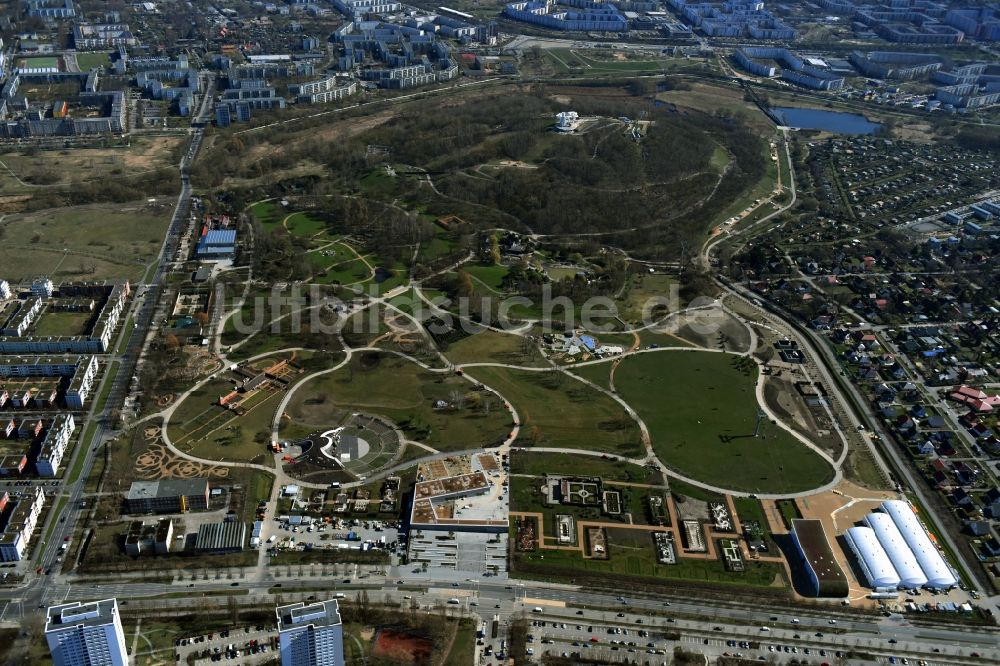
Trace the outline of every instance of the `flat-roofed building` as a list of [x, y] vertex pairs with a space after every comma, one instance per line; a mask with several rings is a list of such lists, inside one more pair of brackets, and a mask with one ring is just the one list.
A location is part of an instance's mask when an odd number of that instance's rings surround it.
[[242, 551], [247, 545], [247, 523], [239, 521], [204, 524], [199, 526], [195, 546], [196, 551], [211, 553], [220, 553]]
[[505, 573], [507, 565], [507, 549], [508, 501], [504, 484], [504, 474], [496, 455], [491, 452], [422, 464], [418, 473], [424, 480], [416, 483], [411, 511], [408, 547], [410, 562], [418, 564], [428, 571], [447, 569], [455, 571]]
[[131, 514], [158, 513], [180, 513], [192, 510], [204, 510], [208, 508], [210, 489], [208, 479], [202, 478], [193, 479], [164, 479], [153, 481], [137, 481], [132, 483], [125, 499], [125, 510]]
[[849, 584], [847, 578], [834, 555], [821, 521], [813, 519], [793, 519], [792, 524], [792, 539], [797, 548], [808, 577], [812, 593], [817, 597], [846, 597], [849, 592]]
[[98, 372], [98, 362], [96, 356], [89, 356], [81, 360], [71, 379], [65, 395], [66, 405], [72, 409], [82, 409], [93, 388]]
[[48, 608], [45, 629], [46, 640], [55, 666], [128, 666], [129, 663], [121, 621], [116, 600], [112, 598], [88, 603], [74, 602]]
[[208, 258], [221, 258], [232, 257], [235, 253], [236, 235], [236, 231], [231, 229], [218, 229], [216, 230], [209, 230], [200, 238], [196, 248], [196, 256], [203, 259]]
[[343, 629], [337, 600], [328, 600], [307, 604], [300, 602], [278, 607], [276, 613], [282, 666], [343, 666], [345, 662], [343, 647]]

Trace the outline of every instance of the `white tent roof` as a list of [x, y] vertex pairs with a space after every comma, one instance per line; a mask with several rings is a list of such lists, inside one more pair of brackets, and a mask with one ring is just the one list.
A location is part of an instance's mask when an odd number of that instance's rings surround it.
[[898, 500], [889, 500], [882, 503], [882, 508], [892, 519], [927, 579], [927, 585], [939, 588], [951, 588], [959, 583], [952, 570], [931, 540], [923, 526], [917, 519], [910, 505]]
[[910, 588], [922, 587], [927, 583], [927, 579], [912, 552], [890, 516], [884, 513], [872, 513], [865, 517], [864, 522], [872, 529], [900, 578], [903, 586]]
[[895, 588], [899, 586], [900, 579], [885, 551], [879, 543], [873, 530], [869, 527], [850, 527], [845, 535], [847, 541], [854, 553], [870, 586], [874, 588]]

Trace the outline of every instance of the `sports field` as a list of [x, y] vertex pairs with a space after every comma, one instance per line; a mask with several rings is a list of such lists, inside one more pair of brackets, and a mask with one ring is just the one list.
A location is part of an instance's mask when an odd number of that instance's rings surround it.
[[60, 58], [57, 56], [35, 56], [33, 57], [29, 57], [19, 60], [19, 67], [34, 68], [43, 68], [60, 67]]
[[732, 490], [767, 493], [785, 493], [813, 489], [832, 479], [834, 471], [826, 461], [783, 429], [765, 420], [760, 437], [753, 437], [758, 404], [754, 393], [758, 367], [751, 361], [729, 354], [697, 352], [665, 351], [627, 357], [618, 368], [614, 377], [618, 394], [632, 406], [649, 427], [654, 450], [661, 461], [669, 467], [694, 479]]
[[78, 66], [82, 72], [87, 72], [96, 67], [106, 67], [110, 65], [110, 58], [109, 53], [97, 52], [91, 53], [78, 53], [76, 56]]

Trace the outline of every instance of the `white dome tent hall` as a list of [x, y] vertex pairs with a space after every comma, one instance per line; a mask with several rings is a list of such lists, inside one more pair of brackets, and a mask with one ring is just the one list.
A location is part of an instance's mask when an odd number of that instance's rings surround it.
[[864, 521], [873, 531], [880, 544], [883, 548], [900, 578], [900, 585], [906, 588], [919, 588], [925, 586], [928, 581], [917, 561], [891, 517], [883, 513], [870, 513], [865, 517]]
[[879, 542], [872, 528], [865, 526], [856, 526], [848, 529], [844, 536], [856, 559], [869, 586], [876, 590], [894, 590], [899, 588], [900, 578], [884, 549]]
[[940, 589], [949, 589], [958, 585], [958, 580], [954, 572], [931, 540], [922, 524], [920, 523], [909, 504], [899, 500], [889, 500], [882, 503], [881, 507], [892, 519], [927, 579], [926, 587]]

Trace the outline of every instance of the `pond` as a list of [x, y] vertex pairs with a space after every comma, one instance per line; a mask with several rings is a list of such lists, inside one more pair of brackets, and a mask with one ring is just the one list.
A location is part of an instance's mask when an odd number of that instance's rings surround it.
[[805, 129], [814, 129], [845, 134], [861, 134], [866, 135], [875, 133], [882, 125], [870, 121], [862, 115], [817, 109], [792, 107], [776, 107], [771, 110], [786, 126]]

